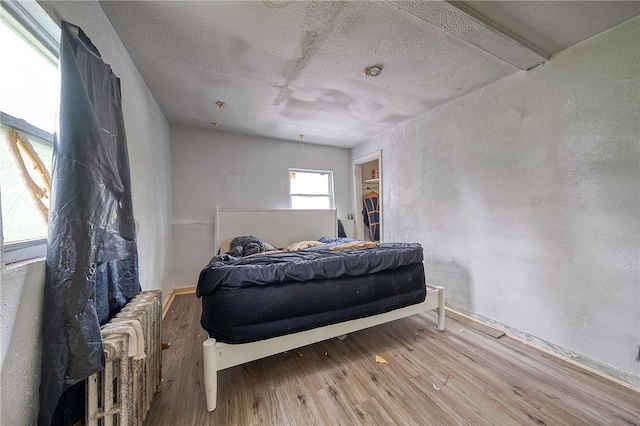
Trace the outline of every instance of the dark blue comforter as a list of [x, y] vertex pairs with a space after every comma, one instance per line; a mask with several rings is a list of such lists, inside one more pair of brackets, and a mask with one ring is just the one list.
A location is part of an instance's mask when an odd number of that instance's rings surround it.
[[206, 296], [220, 286], [231, 288], [240, 288], [250, 286], [260, 286], [295, 281], [305, 281], [337, 278], [345, 276], [356, 276], [365, 275], [423, 262], [423, 250], [420, 244], [412, 243], [382, 243], [376, 248], [332, 250], [316, 248], [293, 252], [267, 252], [242, 258], [236, 258], [228, 256], [217, 256], [200, 273], [197, 289], [197, 297]]

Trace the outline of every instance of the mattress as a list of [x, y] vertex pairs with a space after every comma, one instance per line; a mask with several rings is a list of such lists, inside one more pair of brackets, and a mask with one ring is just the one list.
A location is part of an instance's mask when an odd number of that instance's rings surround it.
[[382, 313], [424, 301], [426, 294], [422, 248], [419, 244], [399, 243], [386, 243], [374, 248], [347, 250], [310, 249], [291, 253], [260, 254], [244, 258], [215, 259], [201, 271], [196, 294], [202, 299], [201, 325], [213, 339], [228, 343], [245, 343], [297, 332], [335, 323]]

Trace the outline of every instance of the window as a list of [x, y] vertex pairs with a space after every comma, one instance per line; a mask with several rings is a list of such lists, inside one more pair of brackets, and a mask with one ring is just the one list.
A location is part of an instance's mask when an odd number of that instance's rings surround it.
[[290, 187], [291, 209], [330, 209], [334, 208], [333, 188], [333, 176], [331, 171], [319, 171], [295, 169], [289, 169], [290, 180]]
[[0, 146], [0, 204], [6, 263], [43, 255], [46, 242], [50, 188], [50, 173], [53, 150], [53, 135], [58, 106], [58, 46], [59, 30], [42, 9], [34, 2], [3, 1], [0, 10], [0, 38], [3, 46], [0, 58]]

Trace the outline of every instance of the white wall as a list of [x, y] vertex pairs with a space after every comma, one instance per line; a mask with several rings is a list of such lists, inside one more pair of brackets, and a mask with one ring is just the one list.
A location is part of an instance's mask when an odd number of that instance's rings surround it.
[[175, 287], [191, 287], [196, 285], [199, 273], [214, 254], [213, 231], [214, 210], [216, 206], [227, 208], [289, 209], [288, 192], [288, 167], [333, 171], [336, 204], [339, 219], [346, 218], [350, 212], [350, 151], [344, 149], [283, 141], [176, 126], [171, 126], [174, 239], [174, 250], [179, 254], [174, 261], [174, 277]]
[[640, 144], [640, 68], [640, 18], [636, 18], [559, 54], [546, 64], [508, 78], [396, 128], [353, 150], [353, 159], [382, 148], [384, 165], [385, 239], [417, 241], [424, 245], [428, 281], [445, 286], [449, 305], [472, 314], [634, 384], [640, 385], [640, 364], [636, 359], [640, 337]]
[[[171, 225], [172, 219], [171, 202], [169, 125], [97, 2], [55, 2], [45, 1], [40, 4], [58, 23], [62, 19], [79, 26], [84, 30], [121, 80], [123, 108], [131, 168], [134, 215], [139, 223], [138, 244], [140, 278], [143, 290], [162, 289], [165, 296], [171, 291]], [[2, 262], [0, 337], [1, 370], [0, 393], [2, 411], [0, 421], [2, 425], [35, 424], [39, 406], [38, 393], [40, 371], [42, 304], [44, 277], [44, 260], [40, 260], [6, 267]]]
[[[4, 266], [3, 244], [0, 244], [0, 405], [0, 425], [19, 425], [36, 424], [36, 416], [39, 406], [39, 398], [38, 393], [40, 373], [41, 336], [40, 332], [43, 306], [45, 267], [43, 260], [35, 261], [9, 267]], [[2, 221], [0, 213], [0, 237], [2, 234]]]

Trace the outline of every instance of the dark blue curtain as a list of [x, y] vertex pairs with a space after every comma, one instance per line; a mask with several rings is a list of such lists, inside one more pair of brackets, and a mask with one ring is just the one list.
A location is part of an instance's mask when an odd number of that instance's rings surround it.
[[54, 149], [43, 321], [43, 345], [41, 373], [39, 425], [69, 424], [84, 414], [84, 391], [80, 387], [86, 378], [104, 368], [104, 356], [100, 328], [140, 291], [135, 226], [132, 203], [129, 164], [121, 103], [120, 81], [102, 60], [99, 52], [79, 27], [63, 21], [60, 52], [61, 94], [58, 129], [54, 138]]

